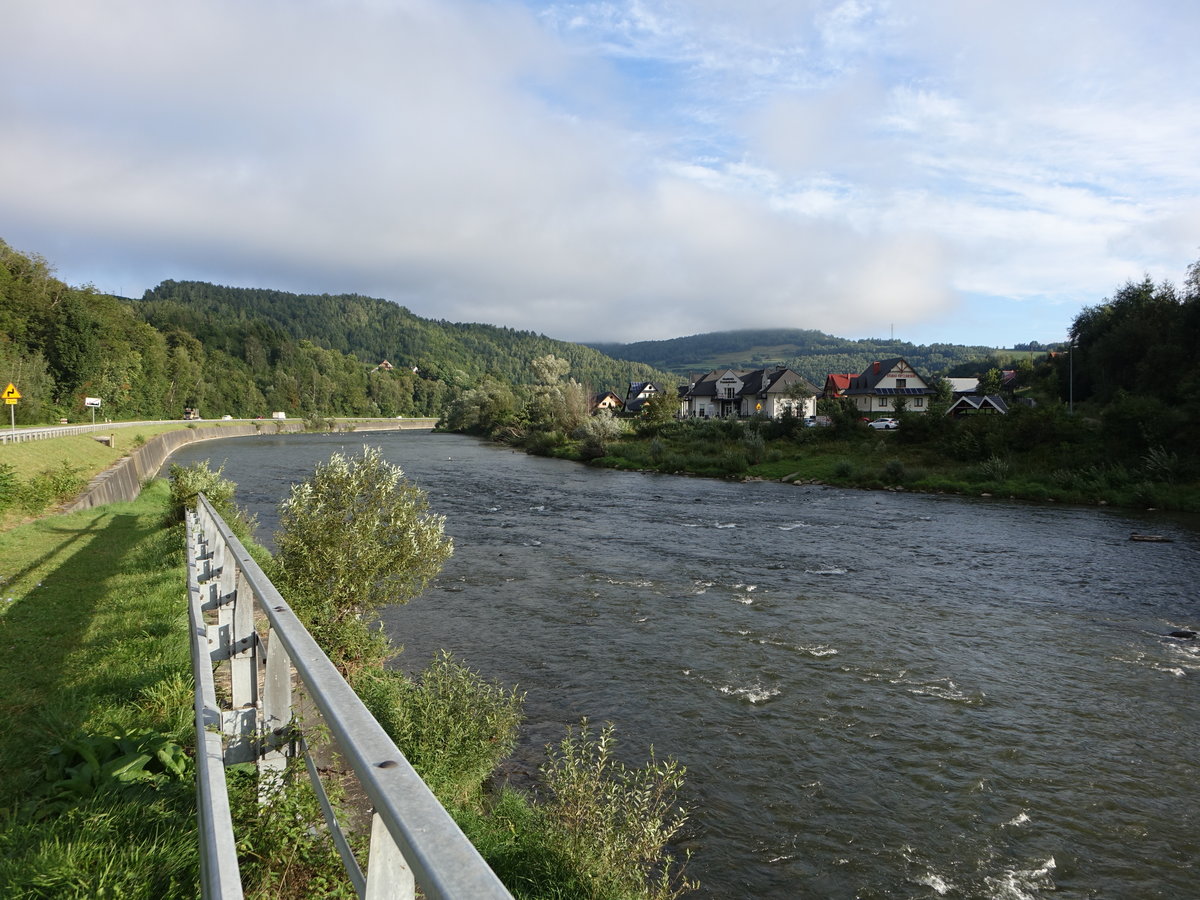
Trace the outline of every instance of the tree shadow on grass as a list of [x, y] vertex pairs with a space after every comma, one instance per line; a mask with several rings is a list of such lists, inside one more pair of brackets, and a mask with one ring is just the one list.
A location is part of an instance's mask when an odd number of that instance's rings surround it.
[[[136, 608], [123, 616], [120, 608], [128, 598], [109, 594], [114, 586], [136, 580], [139, 567], [129, 565], [136, 549], [163, 529], [155, 515], [93, 510], [85, 513], [45, 520], [0, 539], [0, 566], [4, 566], [5, 546], [10, 550], [9, 559], [18, 561], [23, 552], [30, 557], [14, 574], [5, 577], [5, 597], [14, 596], [0, 618], [0, 723], [0, 770], [6, 773], [0, 801], [7, 803], [20, 791], [48, 745], [82, 726], [97, 706], [131, 699], [140, 686], [108, 675], [112, 668], [104, 659], [114, 651], [113, 643], [128, 639], [127, 632], [161, 631], [160, 623], [137, 620]], [[147, 678], [158, 677], [156, 672], [145, 672]]]

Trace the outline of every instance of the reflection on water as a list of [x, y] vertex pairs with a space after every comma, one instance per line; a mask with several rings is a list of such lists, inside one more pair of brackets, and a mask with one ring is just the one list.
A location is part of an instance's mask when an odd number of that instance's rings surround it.
[[[426, 491], [455, 541], [456, 553], [426, 595], [384, 615], [407, 669], [421, 669], [442, 646], [485, 674], [528, 691], [527, 722], [511, 774], [518, 782], [536, 770], [543, 747], [581, 717], [617, 723], [622, 753], [636, 763], [650, 744], [688, 766], [687, 800], [695, 808], [685, 846], [696, 853], [691, 869], [707, 897], [1145, 897], [1196, 897], [1197, 815], [1190, 796], [1200, 743], [1200, 646], [1165, 633], [1199, 626], [1200, 536], [1195, 519], [766, 483], [738, 483], [608, 471], [530, 457], [454, 435], [264, 436], [191, 446], [174, 459], [221, 461], [270, 536], [279, 499], [335, 449], [377, 445]], [[1173, 543], [1131, 543], [1132, 531], [1164, 533]]]

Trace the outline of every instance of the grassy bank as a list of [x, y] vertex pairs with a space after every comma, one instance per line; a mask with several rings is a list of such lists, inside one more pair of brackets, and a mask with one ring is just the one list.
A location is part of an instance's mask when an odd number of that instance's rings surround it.
[[899, 431], [874, 431], [852, 421], [835, 428], [804, 428], [794, 422], [736, 421], [678, 422], [609, 440], [599, 452], [580, 442], [561, 442], [543, 452], [609, 467], [717, 477], [757, 478], [830, 484], [852, 488], [902, 490], [1011, 498], [1036, 501], [1200, 512], [1200, 479], [1193, 452], [1169, 447], [1120, 448], [1092, 422], [1041, 412], [1020, 411], [1004, 422], [983, 421], [962, 423], [908, 415]]
[[[213, 429], [215, 437], [223, 426], [217, 423], [201, 424], [180, 422], [151, 425], [124, 425], [117, 423], [95, 433], [58, 437], [29, 442], [0, 444], [0, 531], [30, 520], [77, 496], [93, 477], [106, 470], [154, 437], [165, 432], [192, 427]], [[96, 439], [97, 435], [113, 437], [110, 445]]]
[[[193, 743], [183, 547], [180, 531], [163, 528], [167, 487], [157, 482], [136, 501], [24, 524], [0, 535], [0, 716], [4, 722], [0, 742], [0, 897], [194, 897], [198, 870], [193, 784], [176, 750]], [[143, 752], [153, 758], [139, 766]]]
[[[0, 444], [0, 532], [52, 510], [58, 505], [76, 497], [92, 479], [159, 434], [182, 429], [202, 430], [217, 438], [223, 429], [248, 424], [244, 421], [215, 421], [185, 422], [181, 421], [150, 425], [114, 423], [94, 433], [51, 438], [37, 441]], [[343, 419], [304, 423], [313, 430], [357, 430], [381, 424], [393, 427], [395, 420]], [[276, 425], [273, 419], [255, 422], [267, 430]], [[96, 436], [112, 436], [111, 443], [101, 443]], [[430, 420], [418, 420], [432, 426], [434, 420]]]

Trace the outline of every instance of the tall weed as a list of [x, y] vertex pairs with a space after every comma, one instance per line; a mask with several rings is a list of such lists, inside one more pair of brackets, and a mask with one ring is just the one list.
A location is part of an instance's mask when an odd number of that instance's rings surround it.
[[670, 855], [666, 846], [685, 824], [688, 815], [676, 804], [676, 795], [684, 783], [684, 768], [674, 760], [660, 761], [653, 757], [643, 767], [632, 770], [615, 758], [614, 725], [608, 724], [596, 735], [585, 718], [577, 729], [571, 728], [559, 745], [547, 747], [549, 758], [541, 770], [551, 798], [541, 807], [566, 859], [587, 883], [597, 888], [591, 896], [624, 896], [663, 899], [678, 897], [697, 886], [685, 879], [681, 867]]

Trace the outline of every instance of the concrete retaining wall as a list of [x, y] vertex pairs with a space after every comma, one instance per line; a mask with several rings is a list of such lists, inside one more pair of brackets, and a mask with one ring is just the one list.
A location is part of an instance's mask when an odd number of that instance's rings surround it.
[[[80, 497], [64, 511], [71, 512], [87, 509], [108, 503], [133, 500], [139, 495], [143, 482], [156, 476], [164, 463], [178, 447], [198, 441], [241, 436], [296, 432], [303, 432], [302, 422], [262, 422], [260, 427], [254, 424], [185, 428], [160, 434], [150, 439], [142, 446], [93, 479]], [[364, 423], [358, 422], [342, 425], [349, 431], [359, 432], [390, 430], [430, 430], [435, 422], [432, 418]]]

